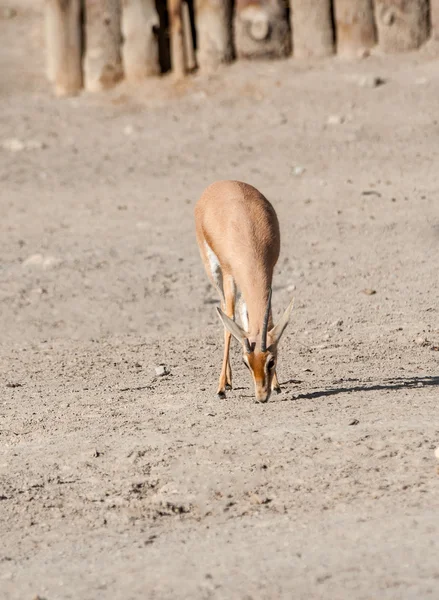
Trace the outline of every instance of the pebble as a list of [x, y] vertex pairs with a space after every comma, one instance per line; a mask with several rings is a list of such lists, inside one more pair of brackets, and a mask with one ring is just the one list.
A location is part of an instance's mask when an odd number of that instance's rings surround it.
[[47, 256], [45, 257], [41, 254], [37, 253], [30, 256], [22, 262], [23, 267], [31, 266], [35, 266], [44, 268], [44, 269], [53, 267], [58, 265], [63, 261], [57, 257], [51, 256]]
[[386, 80], [379, 76], [373, 75], [367, 75], [360, 77], [358, 80], [358, 84], [360, 87], [367, 88], [375, 88], [380, 86], [386, 83]]
[[295, 166], [292, 168], [292, 172], [294, 176], [300, 176], [305, 173], [305, 168], [301, 166]]
[[428, 341], [427, 338], [423, 337], [424, 336], [419, 336], [415, 341], [415, 343], [419, 346], [424, 346], [428, 345]]
[[205, 101], [207, 98], [207, 93], [204, 91], [199, 91], [192, 94], [191, 99], [195, 102]]
[[365, 288], [367, 289], [363, 289], [362, 292], [366, 295], [370, 295], [368, 296], [374, 295], [376, 294], [376, 290], [369, 288]]
[[5, 150], [15, 153], [20, 152], [26, 150], [33, 150], [42, 149], [46, 147], [44, 143], [38, 140], [33, 140], [23, 141], [17, 138], [9, 138], [1, 141], [1, 147]]
[[437, 447], [434, 452], [436, 458], [439, 460], [439, 447]]
[[343, 321], [342, 319], [338, 319], [330, 324], [330, 327], [333, 328], [339, 328], [343, 325]]
[[3, 8], [1, 12], [1, 17], [5, 19], [10, 19], [14, 18], [17, 14], [17, 12], [15, 9], [7, 7], [8, 8]]
[[271, 502], [271, 499], [265, 496], [261, 496], [255, 493], [251, 495], [249, 499], [251, 504], [258, 505], [267, 504]]
[[345, 119], [343, 116], [339, 115], [330, 115], [327, 120], [327, 124], [330, 125], [339, 125], [344, 123]]
[[161, 377], [169, 374], [169, 370], [164, 366], [162, 365], [155, 368], [155, 373], [157, 377]]
[[2, 148], [11, 152], [18, 152], [23, 151], [25, 147], [23, 142], [20, 140], [16, 138], [11, 138], [3, 141], [2, 140], [1, 146]]

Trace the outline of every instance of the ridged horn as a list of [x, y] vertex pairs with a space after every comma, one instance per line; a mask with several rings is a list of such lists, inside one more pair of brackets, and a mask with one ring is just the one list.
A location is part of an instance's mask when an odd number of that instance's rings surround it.
[[266, 311], [264, 318], [262, 331], [261, 344], [261, 350], [262, 352], [266, 352], [267, 348], [267, 336], [269, 316], [270, 316], [271, 304], [272, 290], [270, 286]]

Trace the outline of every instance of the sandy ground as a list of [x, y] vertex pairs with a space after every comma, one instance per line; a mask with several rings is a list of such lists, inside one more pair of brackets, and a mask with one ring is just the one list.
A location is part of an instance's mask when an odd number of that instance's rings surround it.
[[[0, 597], [6, 599], [88, 600], [193, 599], [423, 599], [439, 597], [439, 472], [433, 449], [439, 446], [438, 291], [439, 227], [439, 63], [429, 52], [346, 64], [334, 60], [306, 65], [291, 61], [235, 65], [208, 78], [197, 76], [182, 90], [167, 81], [151, 82], [135, 90], [122, 86], [107, 95], [55, 100], [44, 81], [38, 16], [21, 9], [14, 18], [0, 18], [0, 256]], [[250, 380], [233, 345], [234, 389], [223, 402], [214, 398], [222, 356], [222, 331], [214, 309], [217, 299], [202, 269], [194, 237], [193, 206], [205, 186], [219, 178], [238, 178], [258, 186], [274, 204], [281, 222], [282, 250], [274, 281], [273, 306], [278, 316], [294, 293], [297, 308], [280, 350], [279, 373], [284, 392], [265, 405], [254, 404]], [[170, 375], [156, 378], [155, 367], [165, 365]], [[367, 84], [373, 75], [386, 81], [376, 88]]]

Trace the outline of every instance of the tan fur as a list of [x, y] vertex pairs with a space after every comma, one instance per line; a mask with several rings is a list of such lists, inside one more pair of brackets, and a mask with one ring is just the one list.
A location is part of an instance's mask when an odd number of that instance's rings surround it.
[[[207, 188], [196, 205], [195, 212], [196, 234], [201, 256], [207, 273], [220, 295], [222, 309], [227, 317], [234, 320], [236, 290], [239, 290], [247, 306], [248, 318], [248, 331], [243, 335], [235, 329], [233, 335], [239, 339], [245, 349], [244, 336], [255, 346], [251, 355], [244, 351], [244, 360], [252, 373], [255, 385], [256, 399], [267, 401], [272, 389], [279, 389], [274, 366], [268, 373], [267, 364], [271, 358], [276, 361], [278, 340], [273, 337], [273, 324], [270, 310], [268, 323], [267, 352], [261, 352], [261, 334], [270, 291], [273, 273], [280, 251], [280, 235], [278, 219], [274, 209], [265, 197], [251, 185], [236, 181], [218, 181]], [[231, 326], [220, 314], [225, 326], [225, 344], [223, 364], [217, 393], [224, 398], [226, 388], [232, 385], [229, 357]], [[206, 243], [218, 259], [222, 277], [222, 288], [212, 275], [209, 253]]]

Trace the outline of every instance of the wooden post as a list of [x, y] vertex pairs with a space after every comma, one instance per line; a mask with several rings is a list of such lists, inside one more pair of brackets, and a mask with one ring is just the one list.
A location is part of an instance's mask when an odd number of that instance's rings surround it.
[[384, 52], [399, 52], [412, 50], [417, 48], [427, 40], [429, 33], [428, 15], [429, 11], [428, 0], [411, 0], [408, 2], [402, 2], [399, 0], [375, 0], [375, 15], [377, 27], [379, 46]]
[[439, 0], [430, 0], [430, 12], [431, 30], [432, 38], [437, 41], [439, 41]]
[[293, 53], [296, 58], [324, 57], [333, 54], [334, 48], [334, 33], [332, 23], [331, 0], [290, 0], [291, 8], [291, 16], [293, 43]]
[[196, 0], [195, 8], [196, 12], [197, 38], [197, 61], [200, 69], [207, 69], [216, 68], [219, 64], [231, 62], [234, 57], [233, 30], [232, 16], [233, 10], [231, 0]]
[[336, 25], [337, 53], [342, 57], [349, 58], [363, 57], [369, 49], [375, 45], [375, 29], [373, 8], [373, 4], [372, 0], [334, 0], [335, 19]]
[[185, 64], [187, 72], [191, 72], [195, 70], [196, 66], [196, 61], [194, 45], [194, 41], [192, 31], [191, 19], [188, 2], [184, 1], [182, 6], [183, 14], [182, 13], [183, 21], [184, 44], [185, 50]]
[[285, 0], [236, 0], [235, 29], [236, 51], [238, 56], [247, 58], [262, 57], [284, 57], [291, 53], [291, 34], [287, 11], [287, 4]]
[[182, 14], [182, 0], [169, 0], [168, 8], [169, 12], [170, 30], [171, 56], [171, 62], [172, 70], [176, 78], [181, 78], [185, 76], [185, 61], [184, 38]]
[[81, 5], [80, 0], [45, 0], [45, 23], [47, 66], [47, 76], [55, 85], [55, 92], [57, 96], [75, 95], [82, 87], [82, 68], [81, 64], [82, 46], [81, 17]]
[[113, 87], [123, 76], [121, 57], [121, 26], [120, 22], [121, 14], [119, 0], [85, 0], [86, 34], [86, 51], [84, 61], [85, 88], [94, 92]]
[[125, 78], [129, 81], [138, 81], [150, 76], [160, 74], [160, 69], [158, 39], [159, 19], [154, 0], [122, 0], [122, 30], [124, 41], [122, 49]]

